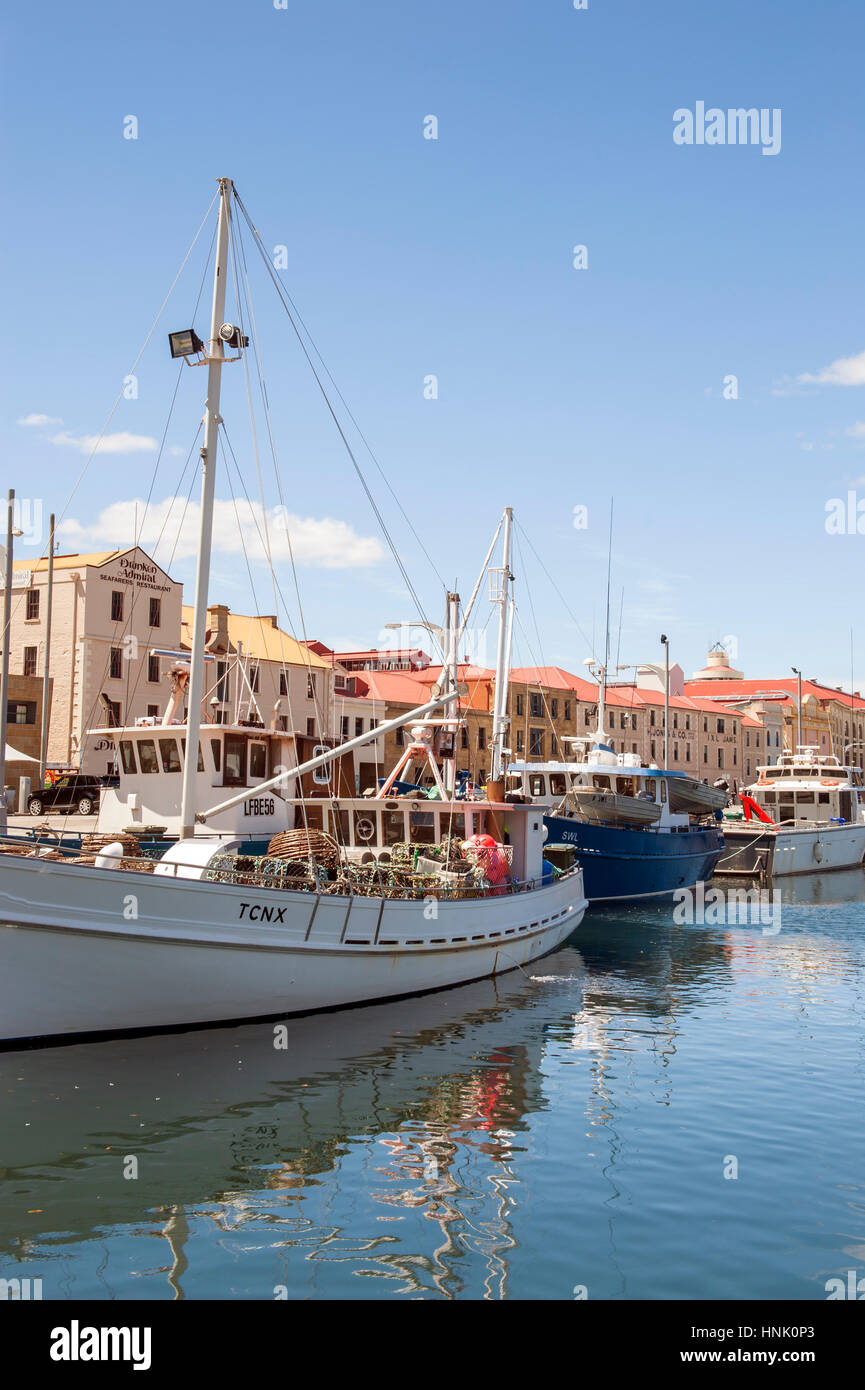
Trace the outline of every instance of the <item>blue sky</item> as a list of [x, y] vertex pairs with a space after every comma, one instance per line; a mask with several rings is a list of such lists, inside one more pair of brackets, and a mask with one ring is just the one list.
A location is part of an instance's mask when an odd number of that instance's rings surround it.
[[[861, 61], [865, 14], [856, 3], [611, 3], [469, 3], [273, 4], [271, 0], [155, 0], [146, 6], [40, 4], [6, 19], [2, 31], [7, 340], [0, 403], [7, 485], [59, 514], [206, 209], [220, 174], [232, 176], [268, 247], [287, 246], [288, 268], [280, 272], [385, 472], [445, 579], [469, 593], [500, 510], [508, 502], [589, 637], [602, 626], [609, 501], [614, 496], [613, 611], [625, 589], [621, 660], [657, 659], [662, 629], [687, 673], [702, 665], [710, 642], [732, 635], [746, 675], [784, 675], [792, 664], [833, 683], [849, 683], [852, 625], [858, 687], [865, 685], [865, 626], [860, 621], [863, 536], [826, 534], [826, 502], [865, 484], [865, 323], [862, 313]], [[410, 617], [412, 606], [287, 325], [260, 264], [251, 283], [288, 511], [298, 516], [306, 631], [336, 645], [376, 643], [384, 622]], [[208, 226], [139, 365], [137, 399], [121, 401], [109, 427], [118, 449], [162, 437], [176, 379], [164, 333], [187, 326], [206, 264]], [[132, 504], [148, 495], [156, 452], [142, 445], [133, 452], [96, 453], [67, 511], [66, 549], [122, 543]], [[514, 662], [537, 658], [578, 669], [588, 647], [525, 544], [516, 566], [522, 622]], [[765, 157], [758, 146], [673, 144], [674, 110], [705, 106], [781, 108], [781, 153]], [[154, 492], [155, 504], [173, 495], [202, 410], [204, 372], [184, 371]], [[211, 600], [272, 612], [270, 583], [257, 566], [254, 597], [225, 511], [214, 560]], [[428, 615], [440, 616], [440, 585], [368, 458], [366, 472]], [[222, 412], [251, 494], [258, 490], [240, 366], [226, 370]], [[184, 552], [169, 568], [189, 582], [193, 562]], [[280, 501], [265, 457], [264, 502]], [[588, 247], [588, 269], [573, 269], [574, 245]], [[438, 140], [422, 138], [427, 115], [438, 117]], [[138, 139], [123, 139], [125, 116], [137, 116]], [[424, 378], [438, 377], [438, 399], [424, 399]], [[724, 378], [737, 377], [738, 399], [723, 399]], [[572, 526], [577, 505], [588, 507], [588, 529]], [[194, 323], [207, 326], [209, 282]], [[224, 470], [217, 495], [233, 494]]]

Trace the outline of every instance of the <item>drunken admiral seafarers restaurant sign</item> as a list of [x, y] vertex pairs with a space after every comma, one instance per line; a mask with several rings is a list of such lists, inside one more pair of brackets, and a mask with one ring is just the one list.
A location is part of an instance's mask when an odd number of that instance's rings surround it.
[[116, 585], [124, 585], [168, 593], [172, 587], [171, 583], [161, 584], [157, 582], [159, 578], [168, 578], [158, 565], [124, 556], [119, 559], [117, 571], [100, 573], [100, 579]]

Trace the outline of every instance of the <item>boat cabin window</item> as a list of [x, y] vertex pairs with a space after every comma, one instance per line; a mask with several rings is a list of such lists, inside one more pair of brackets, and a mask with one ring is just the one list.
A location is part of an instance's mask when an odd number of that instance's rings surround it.
[[818, 800], [819, 804], [824, 804], [828, 805], [830, 801], [830, 794], [827, 792], [819, 792], [818, 795]]
[[141, 739], [138, 745], [139, 762], [142, 774], [157, 774], [159, 770], [155, 742], [150, 739]]
[[215, 772], [219, 773], [221, 765], [221, 743], [218, 738], [210, 740], [214, 768]]
[[[199, 742], [197, 771], [202, 773], [205, 769], [202, 748]], [[186, 739], [182, 737], [181, 742], [183, 757], [185, 760], [186, 752]]]
[[245, 738], [239, 736], [227, 734], [225, 738], [225, 757], [223, 779], [223, 785], [246, 785], [247, 743]]
[[812, 791], [799, 791], [796, 795], [796, 799], [797, 805], [813, 805], [815, 802], [815, 793]]
[[610, 777], [596, 774], [593, 777], [593, 784], [596, 789], [601, 789], [610, 790]]
[[666, 780], [659, 779], [660, 803], [666, 803], [667, 799], [667, 785]]
[[555, 773], [550, 775], [550, 790], [552, 795], [559, 796], [565, 795], [567, 788], [567, 780], [565, 775], [560, 773]]
[[266, 775], [267, 757], [266, 744], [261, 742], [251, 742], [249, 746], [249, 774], [251, 778], [264, 778]]
[[641, 797], [655, 801], [655, 788], [654, 779], [649, 778], [641, 779]]
[[406, 838], [405, 834], [403, 814], [401, 810], [395, 811], [386, 810], [383, 814], [383, 841], [386, 846], [391, 846], [402, 841]]
[[160, 738], [159, 743], [163, 772], [168, 773], [181, 772], [181, 763], [176, 738]]
[[530, 778], [530, 794], [535, 797], [544, 796], [546, 793], [545, 778], [539, 774], [533, 774]]
[[124, 774], [133, 775], [137, 772], [134, 750], [134, 743], [130, 740], [120, 740], [120, 748], [122, 767]]
[[617, 779], [616, 787], [619, 793], [631, 797], [635, 796], [635, 786], [633, 777], [623, 777]]

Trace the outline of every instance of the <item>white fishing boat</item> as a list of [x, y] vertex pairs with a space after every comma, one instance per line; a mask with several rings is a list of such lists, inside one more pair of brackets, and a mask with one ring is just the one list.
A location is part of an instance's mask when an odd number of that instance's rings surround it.
[[865, 857], [865, 786], [861, 769], [842, 764], [836, 756], [823, 754], [816, 748], [802, 746], [794, 753], [782, 753], [776, 765], [758, 767], [758, 779], [740, 794], [743, 809], [725, 811], [724, 830], [728, 851], [719, 867], [722, 873], [772, 877], [819, 872], [861, 866]]
[[[209, 365], [202, 471], [201, 528], [191, 651], [171, 654], [173, 690], [163, 720], [110, 731], [122, 755], [118, 788], [106, 796], [100, 837], [89, 853], [71, 855], [7, 840], [0, 861], [0, 1044], [186, 1027], [323, 1010], [435, 990], [519, 968], [559, 946], [577, 927], [586, 908], [581, 871], [554, 874], [543, 862], [543, 816], [537, 807], [508, 805], [495, 786], [485, 802], [386, 796], [376, 801], [339, 795], [326, 777], [319, 799], [307, 799], [303, 782], [375, 738], [407, 723], [420, 742], [431, 715], [444, 715], [432, 725], [453, 725], [459, 693], [452, 679], [425, 704], [349, 742], [302, 759], [275, 728], [211, 725], [203, 708], [208, 586], [222, 367], [241, 358], [246, 338], [224, 319], [234, 190], [230, 179], [221, 179], [211, 325], [206, 343], [191, 332], [172, 336], [181, 355], [194, 354]], [[155, 824], [178, 836], [155, 861], [142, 855], [130, 830]], [[381, 848], [373, 863], [361, 861], [372, 839]], [[441, 866], [419, 872], [415, 862], [421, 854]]]

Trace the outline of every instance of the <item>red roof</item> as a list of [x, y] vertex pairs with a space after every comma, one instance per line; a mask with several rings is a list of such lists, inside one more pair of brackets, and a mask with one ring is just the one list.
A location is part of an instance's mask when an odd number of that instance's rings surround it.
[[551, 689], [571, 691], [584, 701], [597, 702], [598, 688], [595, 684], [556, 666], [534, 666], [522, 668], [513, 668], [510, 673], [511, 680], [527, 684], [541, 685]]
[[[765, 677], [760, 679], [691, 681], [686, 683], [685, 690], [689, 696], [696, 697], [713, 695], [722, 701], [782, 698], [785, 703], [796, 703], [798, 679], [792, 676], [779, 678]], [[802, 680], [802, 694], [812, 696], [820, 702], [836, 700], [850, 707], [851, 693], [824, 686], [816, 682]], [[865, 700], [856, 692], [852, 697], [853, 708], [865, 710]]]

